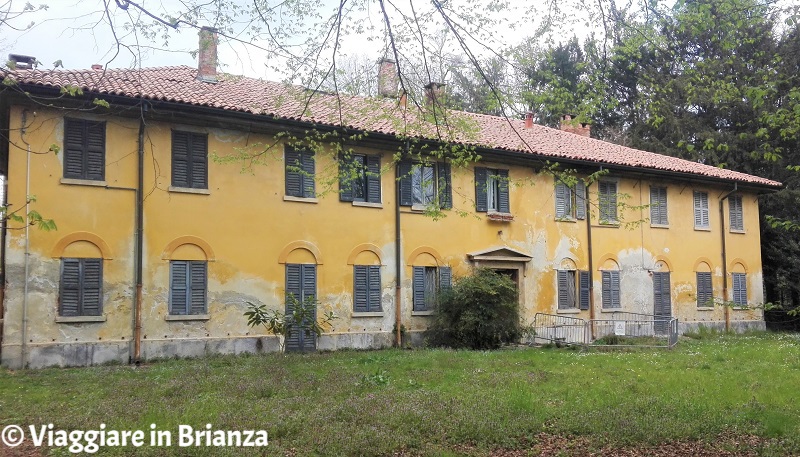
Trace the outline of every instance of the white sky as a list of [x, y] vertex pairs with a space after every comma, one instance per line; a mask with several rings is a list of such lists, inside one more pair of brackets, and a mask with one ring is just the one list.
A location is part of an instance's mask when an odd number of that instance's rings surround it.
[[[127, 13], [119, 9], [113, 0], [107, 0], [121, 43], [141, 45], [136, 49], [117, 48], [104, 11], [104, 0], [30, 0], [35, 6], [44, 1], [49, 7], [45, 10], [26, 13], [8, 25], [0, 25], [0, 59], [11, 53], [34, 56], [43, 64], [39, 68], [50, 69], [57, 60], [66, 68], [89, 68], [93, 63], [111, 67], [196, 65], [196, 58], [190, 53], [198, 48], [197, 29], [184, 25], [177, 30], [169, 30], [168, 46], [164, 47], [163, 26], [154, 40], [132, 34], [123, 26], [137, 10], [129, 5]], [[341, 40], [341, 51], [345, 54], [366, 56], [376, 61], [384, 54], [385, 42], [382, 27], [382, 15], [376, 1], [362, 3], [366, 7], [349, 13], [355, 29]], [[270, 79], [283, 79], [279, 69], [270, 69], [277, 61], [267, 62], [265, 51], [220, 37], [219, 60], [222, 71]], [[520, 28], [515, 30], [508, 24], [491, 31], [491, 47], [498, 48], [503, 44], [514, 44], [533, 31], [532, 19], [525, 19], [515, 7], [506, 5], [503, 11], [503, 20], [520, 18]], [[180, 0], [137, 0], [136, 2], [161, 17], [168, 17], [181, 7]], [[490, 0], [458, 0], [478, 3], [453, 10], [469, 12], [469, 7], [490, 15]], [[317, 12], [330, 12], [338, 4], [336, 0], [320, 0]], [[248, 24], [233, 24], [243, 40], [248, 38], [242, 33]], [[12, 10], [18, 10], [25, 4], [24, 0], [12, 0]], [[198, 21], [199, 25], [216, 25], [207, 17]], [[252, 5], [252, 0], [241, 0], [243, 5]], [[487, 54], [489, 50], [475, 49], [477, 53]], [[401, 22], [396, 15], [393, 19], [395, 25]], [[414, 5], [427, 5], [431, 2], [418, 2]], [[509, 0], [513, 6], [519, 0]], [[398, 6], [400, 2], [386, 2]], [[26, 29], [18, 32], [12, 28]], [[418, 9], [417, 14], [426, 14]], [[406, 0], [403, 5], [411, 4]]]

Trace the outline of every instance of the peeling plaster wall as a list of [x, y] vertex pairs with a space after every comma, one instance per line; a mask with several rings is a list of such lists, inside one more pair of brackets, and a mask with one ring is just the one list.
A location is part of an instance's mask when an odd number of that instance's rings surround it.
[[[392, 344], [395, 318], [394, 173], [390, 170], [382, 176], [382, 205], [367, 208], [338, 200], [334, 163], [328, 155], [317, 156], [317, 200], [300, 202], [284, 200], [284, 172], [282, 147], [264, 154], [263, 163], [243, 170], [240, 162], [222, 163], [210, 159], [208, 195], [171, 190], [171, 128], [209, 134], [209, 153], [225, 157], [240, 149], [257, 150], [274, 141], [271, 136], [227, 130], [150, 121], [146, 130], [145, 163], [144, 251], [142, 357], [147, 359], [278, 350], [278, 340], [260, 328], [248, 328], [243, 314], [249, 302], [284, 310], [285, 262], [317, 262], [320, 313], [331, 309], [339, 316], [332, 330], [317, 341], [320, 349], [387, 347]], [[401, 316], [411, 342], [420, 343], [431, 317], [412, 313], [412, 266], [417, 265], [451, 265], [455, 277], [467, 275], [473, 266], [465, 254], [495, 247], [508, 247], [530, 255], [519, 278], [523, 319], [529, 324], [536, 312], [557, 313], [556, 271], [566, 262], [580, 270], [591, 269], [594, 280], [594, 302], [596, 318], [602, 318], [601, 271], [606, 260], [620, 268], [622, 311], [653, 313], [652, 271], [671, 271], [672, 314], [680, 319], [682, 331], [702, 325], [724, 326], [724, 308], [718, 307], [697, 309], [695, 267], [702, 258], [711, 266], [715, 297], [723, 296], [718, 200], [728, 189], [677, 182], [647, 182], [612, 174], [603, 179], [615, 179], [629, 209], [620, 209], [621, 225], [605, 227], [597, 222], [596, 185], [589, 188], [594, 265], [588, 266], [587, 221], [556, 221], [553, 178], [524, 167], [484, 162], [487, 167], [510, 169], [510, 191], [512, 222], [495, 222], [474, 211], [474, 169], [453, 167], [453, 207], [469, 215], [460, 218], [454, 211], [437, 221], [402, 206]], [[32, 207], [59, 225], [55, 233], [32, 229], [28, 305], [28, 367], [127, 362], [132, 352], [134, 289], [134, 195], [133, 191], [61, 183], [63, 154], [32, 154], [31, 191], [39, 199]], [[104, 322], [56, 323], [61, 255], [53, 251], [67, 237], [88, 231], [110, 252], [104, 261], [103, 304]], [[206, 320], [168, 320], [169, 260], [208, 260], [208, 315]], [[11, 230], [7, 239], [7, 278], [2, 365], [21, 367], [21, 329], [24, 277], [24, 231]], [[136, 184], [137, 120], [111, 116], [90, 118], [107, 120], [106, 185], [132, 189]], [[757, 200], [754, 194], [744, 194], [745, 233], [727, 233], [729, 269], [737, 262], [746, 269], [750, 305], [763, 303]], [[381, 265], [382, 313], [360, 316], [353, 313], [353, 266], [349, 259]], [[39, 109], [26, 138], [35, 152], [45, 152], [54, 144], [63, 148], [63, 113]], [[650, 184], [668, 187], [669, 228], [650, 226], [647, 209], [634, 207], [648, 204]], [[17, 207], [25, 202], [25, 153], [14, 149], [9, 162], [9, 202]], [[694, 230], [692, 190], [709, 192], [711, 231]], [[729, 310], [733, 328], [763, 327], [762, 313], [757, 310]], [[19, 130], [22, 107], [11, 108], [11, 141], [22, 145]], [[357, 152], [382, 154], [382, 165], [388, 165], [393, 151], [356, 147]], [[570, 310], [566, 314], [588, 319], [589, 311]], [[358, 248], [366, 243], [376, 248], [362, 255]], [[179, 240], [199, 240], [186, 245]]]

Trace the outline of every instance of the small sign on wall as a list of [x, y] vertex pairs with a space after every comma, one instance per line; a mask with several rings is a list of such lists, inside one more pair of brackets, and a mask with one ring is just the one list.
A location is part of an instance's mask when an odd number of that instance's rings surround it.
[[625, 322], [623, 321], [614, 321], [614, 334], [618, 336], [624, 336], [625, 334]]

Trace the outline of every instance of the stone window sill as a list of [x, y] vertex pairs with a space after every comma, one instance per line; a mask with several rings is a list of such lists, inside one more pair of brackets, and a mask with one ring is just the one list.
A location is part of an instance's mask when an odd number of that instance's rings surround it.
[[577, 221], [575, 218], [571, 217], [557, 217], [556, 216], [555, 221], [560, 222], [566, 222], [573, 223], [577, 223]]
[[557, 309], [557, 314], [578, 314], [582, 311], [581, 310], [577, 308], [571, 308], [567, 309]]
[[210, 195], [210, 190], [208, 189], [193, 188], [177, 187], [171, 186], [168, 188], [169, 192], [182, 193], [196, 194], [205, 195]]
[[716, 308], [712, 307], [697, 307], [696, 309], [699, 311], [712, 311]]
[[747, 233], [743, 230], [736, 229], [732, 229], [731, 228], [730, 233], [735, 234], [745, 234]]
[[351, 203], [354, 206], [360, 207], [379, 208], [383, 208], [383, 204], [381, 203], [365, 202], [359, 202], [355, 201]]
[[55, 322], [58, 323], [100, 323], [106, 321], [106, 315], [101, 315], [99, 316], [60, 316], [56, 317]]
[[598, 225], [597, 225], [593, 227], [610, 228], [619, 228], [621, 224], [617, 221], [600, 221]]
[[352, 317], [355, 318], [359, 318], [380, 317], [384, 317], [385, 313], [381, 311], [382, 312], [353, 312]]
[[79, 179], [69, 178], [61, 178], [60, 182], [61, 184], [70, 185], [95, 186], [93, 187], [107, 187], [107, 181], [103, 180], [102, 181], [94, 180]]
[[622, 308], [604, 308], [606, 309], [601, 309], [601, 313], [616, 313], [623, 312]]
[[412, 311], [411, 315], [414, 316], [431, 316], [435, 314], [435, 311], [429, 310], [427, 311]]
[[667, 224], [650, 224], [651, 228], [664, 229], [668, 229], [671, 227]]
[[284, 201], [288, 201], [306, 203], [311, 203], [316, 204], [319, 202], [317, 198], [298, 197], [292, 196], [284, 196], [283, 199]]
[[703, 231], [710, 232], [711, 230], [710, 226], [695, 226], [694, 229], [696, 231]]
[[509, 213], [491, 212], [487, 212], [487, 218], [491, 221], [506, 222], [510, 222], [514, 220], [514, 216]]
[[165, 316], [165, 321], [205, 321], [210, 320], [210, 314], [197, 314], [195, 315], [169, 315]]

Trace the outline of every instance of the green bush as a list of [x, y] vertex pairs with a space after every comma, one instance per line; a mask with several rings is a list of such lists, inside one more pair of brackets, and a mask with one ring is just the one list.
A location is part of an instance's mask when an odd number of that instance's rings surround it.
[[457, 281], [451, 289], [442, 291], [439, 298], [438, 309], [429, 331], [428, 341], [435, 346], [446, 346], [456, 348], [468, 348], [477, 350], [498, 348], [502, 345], [519, 341], [522, 335], [519, 311], [518, 295], [516, 285], [512, 279], [488, 269], [477, 269], [473, 274]]

